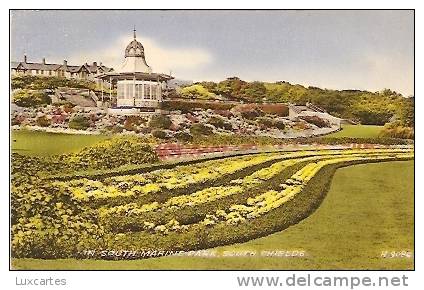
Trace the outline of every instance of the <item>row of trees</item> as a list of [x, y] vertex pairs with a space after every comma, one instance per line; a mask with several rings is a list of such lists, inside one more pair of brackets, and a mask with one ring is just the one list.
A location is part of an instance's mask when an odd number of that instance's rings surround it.
[[[395, 119], [403, 125], [409, 127], [414, 126], [414, 97], [407, 98], [396, 92], [388, 89], [378, 92], [373, 92], [357, 90], [337, 90], [323, 89], [315, 87], [308, 87], [283, 81], [272, 83], [260, 82], [256, 81], [252, 82], [246, 82], [236, 77], [232, 77], [220, 82], [199, 82], [190, 87], [183, 88], [180, 92], [180, 96], [195, 99], [203, 99], [224, 98], [228, 100], [250, 102], [261, 102], [292, 103], [300, 105], [304, 105], [308, 102], [312, 103], [323, 108], [333, 115], [339, 117], [352, 120], [364, 124], [383, 125]], [[189, 95], [184, 93], [189, 91]]]

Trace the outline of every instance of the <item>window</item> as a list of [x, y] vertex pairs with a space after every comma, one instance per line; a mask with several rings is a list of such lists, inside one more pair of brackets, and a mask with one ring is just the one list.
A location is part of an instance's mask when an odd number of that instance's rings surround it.
[[117, 86], [117, 98], [122, 99], [125, 97], [124, 94], [124, 84], [120, 83], [118, 83]]
[[51, 76], [52, 75], [52, 71], [50, 70], [48, 74]]
[[36, 70], [36, 71], [37, 76], [40, 72], [39, 70]]
[[126, 94], [128, 99], [132, 99], [133, 97], [133, 87], [134, 89], [132, 82], [131, 84], [127, 84], [127, 92]]
[[142, 85], [140, 84], [136, 84], [136, 98], [141, 99], [142, 97]]
[[157, 96], [156, 92], [157, 88], [157, 85], [151, 85], [151, 98], [152, 100], [156, 100]]

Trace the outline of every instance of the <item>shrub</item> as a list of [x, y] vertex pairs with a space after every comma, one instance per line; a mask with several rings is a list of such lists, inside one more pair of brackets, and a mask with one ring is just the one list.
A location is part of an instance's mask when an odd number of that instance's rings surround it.
[[69, 124], [69, 128], [79, 130], [83, 130], [87, 129], [90, 125], [89, 123], [89, 119], [82, 115], [76, 115], [70, 120]]
[[41, 127], [48, 127], [51, 123], [51, 121], [45, 116], [41, 116], [36, 119], [36, 121], [37, 125]]
[[178, 141], [187, 142], [189, 142], [193, 140], [193, 136], [189, 133], [188, 132], [180, 131], [181, 132], [177, 132], [174, 136]]
[[124, 122], [124, 129], [128, 131], [137, 131], [137, 128], [135, 127], [142, 125], [140, 124], [144, 124], [146, 121], [145, 119], [139, 116], [127, 116], [127, 117]]
[[212, 99], [216, 98], [216, 95], [210, 92], [205, 88], [201, 85], [195, 84], [197, 85], [194, 85], [182, 88], [180, 92], [181, 97], [185, 98], [194, 99]]
[[301, 116], [300, 118], [303, 120], [320, 128], [327, 127], [331, 127], [330, 123], [329, 121], [324, 119], [317, 116]]
[[217, 128], [221, 128], [227, 130], [232, 130], [232, 125], [228, 122], [227, 122], [223, 119], [222, 118], [213, 116], [214, 117], [209, 118], [207, 122], [208, 124], [212, 125]]
[[153, 130], [151, 133], [153, 137], [155, 137], [161, 139], [166, 139], [167, 137], [167, 135], [165, 131], [161, 130]]
[[267, 117], [261, 117], [257, 119], [258, 126], [259, 125], [266, 128], [277, 128], [281, 130], [285, 129], [285, 124], [283, 121], [279, 120], [275, 120], [271, 118]]
[[11, 83], [12, 89], [31, 89], [38, 90], [51, 89], [55, 89], [60, 87], [83, 88], [93, 90], [95, 90], [96, 86], [94, 81], [79, 79], [68, 79], [63, 77], [49, 76], [43, 76], [21, 75], [16, 75], [12, 77]]
[[163, 115], [153, 115], [150, 120], [149, 125], [149, 127], [153, 128], [164, 129], [168, 129], [171, 127], [172, 123], [171, 118], [170, 120], [169, 116]]
[[133, 164], [138, 165], [156, 162], [158, 159], [157, 155], [150, 145], [144, 143], [143, 140], [136, 137], [115, 137], [110, 139], [100, 142], [92, 146], [82, 149], [79, 153], [62, 155], [59, 158], [64, 161], [69, 163], [77, 168], [83, 168], [104, 169], [113, 168], [125, 165]]
[[36, 91], [24, 89], [20, 90], [18, 90], [14, 92], [13, 97], [13, 102], [17, 105], [23, 107], [35, 107], [43, 105], [51, 104], [51, 99], [46, 92], [42, 91]]
[[203, 124], [197, 123], [198, 124], [194, 124], [190, 127], [190, 131], [192, 135], [210, 135], [213, 133], [213, 129], [210, 127]]
[[281, 130], [285, 129], [285, 123], [281, 120], [275, 120], [274, 123], [274, 127], [275, 127]]
[[404, 139], [414, 139], [414, 128], [412, 127], [407, 127], [400, 125], [401, 124], [397, 122], [395, 123], [386, 124], [378, 136], [381, 137], [397, 138]]
[[196, 109], [201, 109], [205, 110], [209, 109], [216, 110], [229, 110], [235, 106], [235, 104], [222, 102], [209, 102], [205, 101], [201, 102], [193, 101], [183, 101], [171, 100], [169, 101], [164, 101], [161, 105], [163, 109], [168, 110], [179, 110], [183, 112], [184, 113], [190, 112]]
[[263, 126], [264, 127], [269, 128], [273, 128], [274, 126], [274, 121], [270, 118], [264, 117], [262, 117], [257, 119], [258, 124]]
[[369, 109], [359, 109], [353, 112], [354, 119], [355, 118], [360, 121], [361, 124], [368, 125], [383, 125], [388, 122], [393, 115], [393, 113], [384, 111], [380, 111]]

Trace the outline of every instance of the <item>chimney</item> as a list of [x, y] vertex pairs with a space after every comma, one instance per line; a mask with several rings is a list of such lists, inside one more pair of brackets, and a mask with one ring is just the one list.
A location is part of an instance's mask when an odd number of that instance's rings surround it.
[[64, 60], [63, 62], [63, 66], [67, 66], [67, 60]]
[[45, 58], [42, 59], [42, 64], [46, 64]]
[[27, 57], [25, 53], [24, 56], [24, 63], [27, 63]]

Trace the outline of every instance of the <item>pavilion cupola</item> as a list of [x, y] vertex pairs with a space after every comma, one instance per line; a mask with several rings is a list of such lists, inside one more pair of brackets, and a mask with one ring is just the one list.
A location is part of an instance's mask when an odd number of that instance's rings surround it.
[[136, 38], [136, 31], [134, 28], [134, 38], [127, 46], [125, 50], [125, 61], [123, 65], [119, 70], [121, 72], [139, 72], [150, 73], [153, 71], [147, 63], [145, 59], [144, 47]]

